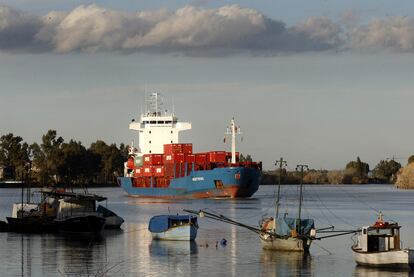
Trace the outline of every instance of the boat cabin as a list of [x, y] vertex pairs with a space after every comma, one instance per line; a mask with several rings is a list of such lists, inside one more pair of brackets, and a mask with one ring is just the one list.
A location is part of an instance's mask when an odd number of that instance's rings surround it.
[[58, 202], [58, 205], [56, 217], [59, 219], [75, 216], [81, 216], [91, 214], [96, 214], [96, 202], [100, 202], [106, 200], [106, 197], [104, 197], [92, 194], [81, 193], [65, 192], [60, 192], [53, 191], [49, 192], [44, 192], [44, 194]]
[[396, 223], [380, 222], [377, 221], [373, 226], [369, 226], [363, 227], [358, 237], [358, 243], [355, 249], [360, 252], [382, 252], [387, 251], [400, 250], [400, 230], [401, 226]]
[[158, 233], [159, 232], [164, 232], [172, 228], [189, 225], [193, 225], [197, 227], [197, 217], [192, 215], [158, 215], [160, 216], [155, 216], [150, 219], [149, 226], [149, 231], [152, 232]]

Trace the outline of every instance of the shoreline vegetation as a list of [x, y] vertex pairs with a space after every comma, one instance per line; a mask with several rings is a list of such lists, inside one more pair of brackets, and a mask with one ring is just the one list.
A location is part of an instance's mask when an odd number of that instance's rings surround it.
[[[392, 159], [390, 160], [381, 160], [372, 171], [368, 164], [360, 160], [359, 156], [355, 161], [348, 162], [343, 170], [337, 170], [311, 169], [304, 174], [303, 181], [306, 184], [375, 184], [394, 184], [396, 188], [407, 189], [414, 189], [414, 155], [408, 159], [407, 166], [402, 167], [401, 164]], [[281, 183], [285, 185], [292, 184], [298, 184], [300, 181], [300, 173], [296, 171], [288, 171], [282, 168], [281, 177]], [[279, 169], [275, 170], [263, 171], [262, 181], [262, 185], [270, 185], [278, 183], [279, 173]]]
[[49, 186], [82, 187], [113, 186], [117, 185], [116, 178], [123, 175], [124, 167], [124, 163], [127, 158], [127, 146], [120, 144], [119, 147], [115, 144], [108, 144], [101, 140], [97, 140], [87, 148], [80, 142], [72, 139], [67, 142], [61, 137], [57, 135], [56, 130], [50, 130], [42, 137], [41, 144], [35, 143], [30, 145], [23, 141], [23, 139], [10, 133], [0, 137], [0, 187], [9, 186], [5, 181], [10, 180], [21, 181], [15, 185], [21, 187], [22, 183], [30, 183], [30, 186], [38, 187]]
[[[7, 183], [6, 180], [14, 180], [28, 183], [32, 186], [51, 186], [63, 184], [67, 187], [98, 187], [117, 186], [116, 177], [123, 176], [124, 164], [128, 156], [128, 146], [123, 144], [108, 144], [101, 140], [97, 140], [87, 148], [80, 142], [72, 139], [67, 142], [53, 130], [49, 130], [42, 138], [41, 143], [26, 144], [21, 137], [9, 133], [0, 137], [0, 187], [13, 187], [22, 186], [22, 182], [14, 183]], [[337, 170], [311, 169], [305, 173], [302, 181], [306, 184], [395, 184], [396, 187], [404, 189], [414, 188], [414, 155], [408, 159], [407, 167], [402, 167], [401, 164], [392, 159], [381, 160], [371, 171], [368, 164], [362, 161], [359, 157], [354, 161], [348, 162], [343, 170]], [[287, 185], [300, 183], [300, 176], [298, 172], [282, 169], [281, 176], [281, 183]], [[263, 171], [261, 185], [277, 184], [279, 179], [279, 169]], [[250, 154], [245, 157], [251, 159]]]

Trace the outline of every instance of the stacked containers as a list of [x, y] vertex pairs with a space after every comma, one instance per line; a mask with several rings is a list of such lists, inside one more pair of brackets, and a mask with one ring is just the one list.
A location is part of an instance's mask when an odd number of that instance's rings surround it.
[[153, 175], [156, 177], [163, 177], [165, 172], [164, 171], [164, 166], [160, 165], [154, 165], [156, 166], [152, 166], [153, 171]]
[[226, 163], [227, 157], [227, 153], [224, 151], [213, 151], [208, 153], [208, 162], [211, 163]]
[[194, 154], [186, 154], [185, 159], [185, 160], [187, 164], [187, 170], [188, 174], [192, 171], [194, 171], [195, 165], [195, 163], [196, 159]]
[[151, 177], [153, 174], [153, 169], [151, 165], [144, 165], [142, 168], [142, 176], [147, 177]]
[[165, 144], [164, 147], [164, 154], [175, 154], [179, 153], [188, 154], [192, 154], [192, 144], [190, 143], [180, 144], [176, 143], [174, 144]]
[[163, 163], [163, 155], [161, 154], [145, 154], [143, 157], [143, 161], [144, 165], [162, 165]]
[[195, 170], [203, 170], [207, 168], [207, 154], [205, 153], [198, 153], [196, 154], [195, 155]]
[[137, 154], [134, 158], [134, 161], [135, 167], [139, 167], [143, 165], [143, 156], [138, 156]]
[[195, 156], [192, 153], [192, 143], [186, 143], [184, 144], [164, 144], [164, 160], [165, 176], [170, 177], [176, 177], [176, 178], [185, 176], [190, 171], [186, 168], [186, 164], [188, 164], [191, 160], [192, 162], [195, 160]]

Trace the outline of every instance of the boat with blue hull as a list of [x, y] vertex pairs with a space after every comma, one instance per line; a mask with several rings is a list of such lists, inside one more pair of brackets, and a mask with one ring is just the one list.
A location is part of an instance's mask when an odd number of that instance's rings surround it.
[[151, 218], [149, 224], [148, 229], [151, 233], [154, 240], [167, 240], [188, 241], [192, 241], [196, 239], [198, 227], [197, 220], [197, 216], [191, 215], [180, 215], [161, 215], [155, 216]]
[[118, 183], [130, 196], [160, 198], [208, 198], [215, 197], [238, 198], [251, 197], [258, 189], [261, 178], [262, 162], [254, 162], [249, 159], [244, 159], [236, 149], [236, 136], [241, 134], [240, 127], [236, 125], [233, 118], [225, 134], [231, 137], [231, 152], [221, 151], [214, 151], [194, 153], [192, 143], [179, 143], [179, 132], [191, 129], [191, 122], [180, 122], [174, 113], [170, 113], [162, 107], [162, 102], [160, 94], [154, 92], [146, 101], [148, 105], [145, 112], [141, 116], [139, 121], [132, 120], [128, 128], [139, 132], [139, 145], [136, 149], [132, 143], [129, 148], [128, 159], [124, 164], [124, 176], [117, 179]]
[[133, 178], [129, 177], [120, 177], [118, 180], [123, 189], [131, 196], [144, 197], [171, 198], [201, 198], [224, 197], [236, 198], [250, 197], [258, 190], [261, 172], [254, 168], [234, 167], [236, 168], [216, 168], [212, 170], [204, 171], [197, 171], [191, 172], [189, 176], [173, 179], [171, 181], [169, 187], [165, 188], [149, 187], [133, 187]]

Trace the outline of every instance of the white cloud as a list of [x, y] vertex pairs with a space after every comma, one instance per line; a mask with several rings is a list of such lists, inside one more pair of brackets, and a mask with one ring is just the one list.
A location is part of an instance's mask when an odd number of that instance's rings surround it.
[[414, 19], [407, 17], [392, 17], [384, 20], [375, 20], [366, 26], [354, 27], [349, 33], [349, 38], [350, 38], [348, 47], [352, 48], [369, 49], [387, 49], [401, 51], [414, 51]]
[[[255, 10], [234, 5], [225, 6], [213, 9], [191, 6], [186, 6], [175, 11], [169, 11], [165, 9], [150, 11], [126, 12], [109, 9], [94, 5], [81, 5], [70, 11], [52, 11], [41, 17], [27, 14], [6, 6], [0, 5], [0, 51], [43, 52], [53, 51], [58, 53], [111, 51], [122, 53], [145, 52], [178, 53], [189, 55], [216, 55], [240, 52], [249, 52], [255, 54], [272, 54], [345, 49], [349, 50], [356, 49], [406, 51], [414, 51], [414, 20], [407, 17], [396, 17], [374, 20], [369, 25], [360, 26], [349, 24], [342, 25], [324, 17], [311, 17], [293, 26], [286, 27], [285, 23], [270, 18]], [[355, 17], [353, 12], [348, 12], [346, 19]]]

